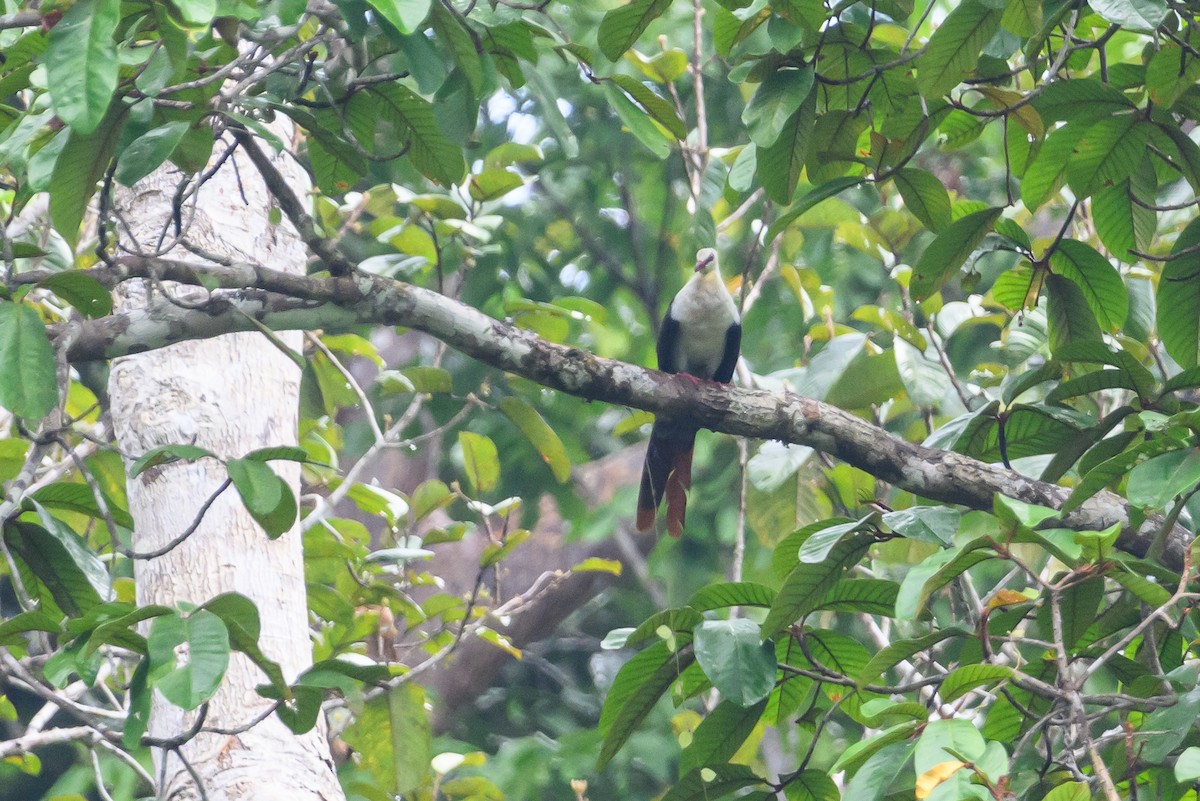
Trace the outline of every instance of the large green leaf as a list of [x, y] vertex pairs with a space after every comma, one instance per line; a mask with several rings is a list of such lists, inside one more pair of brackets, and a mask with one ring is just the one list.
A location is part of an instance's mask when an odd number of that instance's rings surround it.
[[1097, 343], [1102, 341], [1102, 332], [1084, 294], [1077, 284], [1061, 276], [1051, 274], [1046, 277], [1047, 313], [1047, 324], [1051, 354], [1057, 355], [1064, 347], [1081, 343]]
[[564, 446], [557, 434], [534, 408], [521, 398], [515, 396], [511, 396], [501, 400], [499, 405], [501, 410], [531, 443], [549, 466], [556, 480], [564, 484], [570, 477], [571, 465]]
[[760, 183], [769, 198], [778, 203], [785, 204], [791, 201], [803, 168], [815, 119], [815, 93], [811, 93], [784, 125], [782, 132], [770, 147], [760, 147], [756, 149], [756, 167]]
[[862, 670], [852, 678], [860, 685], [871, 684], [888, 670], [900, 662], [908, 659], [916, 654], [929, 649], [948, 638], [965, 636], [966, 632], [957, 628], [948, 628], [932, 632], [917, 638], [897, 640], [876, 653]]
[[659, 159], [664, 159], [670, 154], [672, 146], [672, 136], [648, 114], [631, 102], [623, 92], [612, 84], [605, 84], [604, 90], [610, 104], [627, 130], [631, 133], [652, 153]]
[[190, 126], [189, 121], [177, 120], [150, 130], [138, 137], [123, 150], [118, 159], [115, 180], [128, 187], [145, 177], [166, 161], [187, 132]]
[[728, 699], [744, 707], [750, 707], [764, 700], [774, 686], [776, 673], [775, 650], [773, 644], [761, 640], [761, 630], [758, 624], [745, 618], [705, 621], [696, 627], [694, 635], [694, 649], [698, 663], [715, 687]]
[[1089, 4], [1094, 11], [1113, 24], [1133, 30], [1150, 32], [1162, 24], [1168, 12], [1168, 3], [1164, 0], [1090, 0]]
[[428, 15], [434, 0], [366, 0], [381, 17], [389, 22], [402, 34], [413, 34]]
[[742, 113], [742, 121], [747, 127], [751, 140], [760, 148], [768, 148], [776, 143], [789, 121], [808, 97], [814, 81], [814, 72], [811, 67], [797, 68], [788, 67], [773, 72], [764, 79]]
[[1103, 256], [1088, 244], [1075, 240], [1063, 239], [1049, 260], [1053, 272], [1070, 280], [1077, 285], [1100, 326], [1108, 332], [1114, 332], [1124, 324], [1128, 310], [1128, 293], [1119, 273]]
[[[751, 734], [761, 719], [767, 703], [764, 699], [755, 704], [747, 706], [726, 698], [707, 715], [694, 732], [690, 743], [680, 756], [679, 771], [682, 776], [693, 769], [728, 762]], [[772, 667], [774, 662], [772, 648]]]
[[686, 127], [672, 104], [641, 82], [629, 76], [617, 74], [610, 79], [647, 112], [653, 120], [665, 128], [671, 135], [680, 140], [686, 139], [687, 135]]
[[1098, 121], [1090, 126], [1077, 145], [1068, 165], [1068, 183], [1079, 198], [1089, 196], [1104, 186], [1115, 184], [1128, 179], [1145, 154], [1150, 135], [1151, 127], [1136, 114], [1127, 114]]
[[913, 297], [919, 300], [924, 300], [937, 291], [966, 261], [992, 229], [1004, 209], [997, 207], [977, 211], [960, 218], [944, 229], [922, 254], [913, 269], [910, 286]]
[[487, 436], [468, 431], [459, 432], [458, 440], [462, 453], [464, 469], [474, 491], [479, 492], [487, 492], [494, 488], [499, 479], [500, 467], [497, 449], [493, 441]]
[[765, 781], [745, 765], [728, 764], [696, 768], [682, 777], [680, 781], [658, 800], [660, 801], [715, 801], [747, 788], [766, 785]]
[[893, 178], [907, 209], [932, 231], [939, 232], [952, 223], [951, 206], [949, 196], [942, 182], [931, 173], [925, 170], [914, 168], [904, 168], [896, 172]]
[[76, 134], [85, 136], [94, 132], [104, 118], [116, 88], [119, 64], [114, 36], [120, 17], [120, 0], [79, 0], [70, 6], [50, 31], [48, 46], [44, 55], [47, 81], [55, 112]]
[[1179, 497], [1195, 488], [1200, 481], [1200, 452], [1193, 449], [1181, 449], [1156, 456], [1136, 466], [1130, 471], [1127, 488], [1127, 496], [1130, 503], [1140, 506], [1161, 509], [1168, 507]]
[[915, 620], [924, 609], [932, 594], [973, 566], [994, 556], [991, 539], [981, 536], [969, 542], [934, 554], [909, 570], [902, 582], [896, 604], [896, 617], [901, 620]]
[[596, 768], [601, 770], [612, 758], [666, 690], [695, 659], [690, 648], [674, 654], [665, 641], [659, 641], [642, 651], [622, 666], [604, 702], [598, 727], [604, 736]]
[[607, 12], [601, 21], [598, 32], [598, 40], [601, 51], [610, 61], [616, 61], [634, 44], [651, 22], [661, 16], [671, 4], [671, 0], [634, 0], [628, 4]]
[[932, 35], [924, 53], [918, 62], [917, 84], [926, 97], [940, 97], [946, 94], [975, 68], [984, 46], [998, 30], [1003, 10], [990, 3], [986, 4], [977, 0], [966, 0], [956, 6]]
[[227, 669], [230, 655], [229, 635], [225, 625], [216, 614], [200, 609], [186, 616], [178, 613], [154, 618], [147, 640], [151, 665], [150, 680], [166, 699], [186, 710], [194, 709], [214, 695]]
[[1063, 185], [1066, 179], [1069, 160], [1075, 148], [1087, 130], [1086, 125], [1077, 123], [1066, 125], [1051, 131], [1035, 158], [1027, 168], [1021, 182], [1021, 196], [1023, 204], [1031, 211], [1035, 210]]
[[379, 101], [373, 107], [395, 126], [408, 148], [408, 157], [416, 168], [429, 178], [444, 186], [456, 184], [466, 173], [466, 163], [460, 148], [444, 135], [435, 121], [432, 104], [398, 82], [372, 86], [370, 94]]
[[296, 520], [297, 508], [295, 498], [286, 481], [279, 477], [269, 465], [257, 459], [231, 459], [227, 461], [228, 474], [251, 516], [262, 526], [269, 536], [273, 539], [288, 531]]
[[86, 134], [72, 128], [55, 163], [49, 186], [50, 217], [54, 227], [65, 240], [73, 245], [78, 239], [80, 226], [88, 203], [108, 167], [110, 159], [122, 131], [126, 111], [124, 107], [115, 107], [95, 130]]
[[42, 522], [50, 524], [45, 527], [33, 523], [12, 521], [5, 524], [3, 534], [6, 545], [45, 587], [53, 601], [62, 611], [71, 616], [79, 616], [101, 603], [111, 594], [107, 573], [103, 565], [78, 536], [56, 520], [45, 515]]
[[799, 563], [787, 576], [775, 602], [762, 625], [763, 638], [772, 637], [819, 606], [825, 599], [830, 590], [842, 575], [865, 554], [874, 538], [867, 535], [858, 535], [840, 541], [821, 563]]
[[1177, 239], [1172, 249], [1173, 258], [1164, 265], [1157, 292], [1157, 322], [1158, 334], [1169, 355], [1184, 369], [1200, 365], [1200, 218], [1191, 221]]
[[0, 406], [32, 423], [46, 416], [58, 401], [58, 390], [55, 358], [45, 327], [36, 311], [25, 304], [0, 301]]

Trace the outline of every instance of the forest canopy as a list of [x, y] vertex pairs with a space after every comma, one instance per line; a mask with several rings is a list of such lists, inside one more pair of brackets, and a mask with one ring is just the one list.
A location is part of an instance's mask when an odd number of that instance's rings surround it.
[[[1200, 671], [1192, 542], [1200, 517], [1200, 221], [1200, 10], [1181, 0], [588, 0], [579, 3], [454, 0], [62, 0], [26, 3], [0, 5], [0, 556], [0, 799], [143, 798], [166, 792], [171, 764], [194, 798], [225, 798], [199, 747], [210, 740], [256, 759], [248, 732], [261, 725], [320, 740], [346, 799], [658, 798], [671, 799], [1196, 799], [1200, 767]], [[283, 374], [230, 419], [232, 428], [257, 430], [272, 400], [292, 399], [288, 434], [229, 452], [209, 443], [202, 413], [133, 371], [141, 358], [238, 332], [267, 347]], [[654, 343], [664, 311], [703, 247], [715, 247], [743, 322], [742, 356], [731, 388], [655, 372]], [[204, 520], [231, 504], [265, 544], [302, 548], [303, 619], [279, 642], [274, 599], [254, 597], [255, 582], [150, 588], [156, 560], [217, 546]], [[685, 533], [680, 540], [635, 534], [632, 522], [642, 444], [654, 414], [702, 424]], [[214, 480], [177, 503], [172, 532], [158, 531], [139, 500], [190, 469]], [[250, 677], [255, 714], [238, 720], [222, 695], [238, 670]], [[233, 345], [229, 360], [181, 370], [275, 374]], [[123, 402], [140, 388], [154, 397], [135, 412]]]

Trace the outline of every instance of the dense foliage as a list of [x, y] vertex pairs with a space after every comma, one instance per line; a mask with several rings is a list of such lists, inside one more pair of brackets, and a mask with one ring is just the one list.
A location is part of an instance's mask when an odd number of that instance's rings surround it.
[[[589, 792], [594, 797], [853, 799], [1194, 799], [1200, 771], [1200, 669], [1192, 559], [1164, 547], [1170, 535], [1200, 523], [1197, 395], [1200, 384], [1200, 86], [1200, 16], [1182, 0], [965, 0], [961, 2], [766, 0], [587, 2], [68, 0], [27, 8], [8, 1], [0, 18], [0, 257], [0, 406], [11, 412], [0, 447], [4, 531], [0, 798], [74, 797], [104, 782], [112, 799], [148, 796], [144, 709], [152, 689], [190, 710], [212, 697], [233, 649], [257, 661], [288, 725], [307, 730], [332, 696], [352, 757], [340, 769], [351, 798], [562, 798]], [[318, 332], [305, 353], [301, 444], [227, 460], [230, 481], [270, 537], [303, 519], [316, 666], [290, 685], [256, 646], [260, 609], [232, 594], [178, 608], [136, 607], [130, 577], [138, 543], [124, 499], [125, 480], [169, 461], [211, 456], [185, 442], [143, 455], [112, 450], [102, 366], [56, 370], [70, 345], [68, 318], [111, 319], [109, 288], [132, 268], [112, 196], [168, 163], [179, 171], [178, 208], [192, 204], [210, 161], [238, 148], [289, 148], [277, 121], [290, 119], [315, 188], [299, 211], [280, 204], [310, 244], [312, 276], [358, 270], [434, 290], [553, 341], [648, 365], [657, 321], [697, 247], [717, 245], [745, 321], [742, 384], [824, 400], [878, 426], [881, 449], [892, 436], [1006, 467], [1014, 488], [1038, 480], [1066, 488], [1054, 510], [1002, 495], [971, 507], [924, 496], [912, 471], [876, 475], [803, 446], [702, 436], [685, 539], [661, 543], [628, 580], [576, 615], [432, 742], [423, 697], [407, 671], [476, 637], [519, 655], [494, 608], [528, 587], [502, 589], [489, 572], [523, 548], [547, 492], [576, 543], [629, 537], [633, 486], [584, 504], [570, 471], [639, 442], [649, 414], [583, 401], [422, 342], [391, 352], [366, 328]], [[429, 473], [400, 493], [361, 482], [355, 467], [392, 448], [441, 447]], [[33, 711], [75, 681], [98, 716], [79, 735], [25, 739]], [[493, 537], [466, 588], [441, 590], [421, 559], [478, 528]], [[357, 521], [281, 489], [267, 461], [304, 461], [307, 491], [357, 506]], [[1107, 531], [1073, 529], [1064, 516], [1099, 497], [1128, 511]], [[388, 659], [368, 647], [384, 628], [412, 648]], [[620, 572], [610, 559], [588, 558], [575, 570]]]

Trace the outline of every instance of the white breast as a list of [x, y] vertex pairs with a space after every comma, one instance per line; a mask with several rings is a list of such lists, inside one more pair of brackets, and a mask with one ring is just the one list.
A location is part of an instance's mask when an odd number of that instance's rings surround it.
[[726, 334], [730, 326], [740, 321], [740, 316], [733, 300], [716, 272], [693, 277], [676, 295], [671, 306], [671, 316], [679, 323], [678, 370], [703, 378], [711, 378], [724, 355]]

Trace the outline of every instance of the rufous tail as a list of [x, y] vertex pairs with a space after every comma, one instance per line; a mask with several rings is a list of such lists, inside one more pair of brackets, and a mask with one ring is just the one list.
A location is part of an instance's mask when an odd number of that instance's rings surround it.
[[665, 497], [667, 507], [667, 530], [672, 537], [680, 537], [686, 516], [687, 493], [690, 488], [692, 461], [696, 429], [656, 423], [652, 430], [644, 464], [637, 508], [636, 525], [638, 531], [648, 531], [654, 526], [657, 510]]

